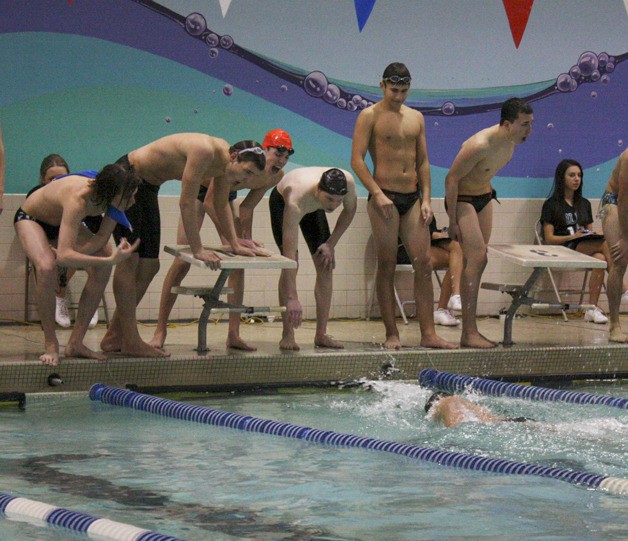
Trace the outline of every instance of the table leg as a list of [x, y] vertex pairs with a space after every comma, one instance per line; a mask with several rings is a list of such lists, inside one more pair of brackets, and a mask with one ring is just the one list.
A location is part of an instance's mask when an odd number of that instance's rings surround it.
[[515, 292], [511, 294], [513, 298], [512, 302], [507, 311], [504, 326], [504, 333], [503, 346], [509, 346], [513, 345], [512, 336], [512, 324], [516, 313], [519, 307], [523, 304], [529, 304], [532, 299], [527, 295], [533, 286], [544, 269], [545, 268], [540, 267], [534, 269], [530, 276], [524, 285]]
[[203, 309], [199, 318], [198, 329], [198, 342], [196, 350], [199, 354], [209, 351], [207, 344], [207, 325], [212, 308], [216, 307], [220, 302], [219, 297], [222, 290], [232, 270], [233, 269], [222, 269], [218, 278], [208, 297], [204, 297], [204, 304]]

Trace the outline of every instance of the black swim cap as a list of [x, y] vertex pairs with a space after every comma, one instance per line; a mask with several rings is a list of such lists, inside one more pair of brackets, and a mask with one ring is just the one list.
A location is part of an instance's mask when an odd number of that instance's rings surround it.
[[453, 396], [449, 393], [441, 391], [437, 392], [434, 392], [428, 399], [425, 404], [425, 413], [429, 413], [430, 409], [433, 407], [434, 403], [441, 399], [446, 397]]
[[332, 168], [323, 173], [319, 182], [319, 189], [333, 195], [344, 195], [348, 192], [346, 176], [340, 169]]

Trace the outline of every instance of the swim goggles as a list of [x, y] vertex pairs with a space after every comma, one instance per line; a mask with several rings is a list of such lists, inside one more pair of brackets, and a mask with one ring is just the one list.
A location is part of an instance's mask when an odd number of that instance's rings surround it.
[[388, 81], [394, 84], [402, 84], [409, 85], [411, 82], [411, 77], [409, 76], [402, 77], [395, 75], [392, 76], [383, 78], [384, 81]]
[[294, 149], [290, 148], [290, 149], [282, 145], [280, 146], [278, 146], [274, 147], [280, 155], [281, 154], [287, 153], [289, 155], [287, 156], [291, 156], [295, 153]]
[[254, 153], [260, 155], [265, 154], [264, 150], [261, 147], [257, 146], [256, 147], [252, 147], [244, 149], [238, 151], [238, 155], [240, 155], [248, 153]]

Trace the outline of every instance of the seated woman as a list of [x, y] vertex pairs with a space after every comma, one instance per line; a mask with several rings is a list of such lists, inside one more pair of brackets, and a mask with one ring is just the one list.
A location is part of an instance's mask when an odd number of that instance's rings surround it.
[[[463, 256], [461, 246], [457, 241], [450, 239], [446, 230], [438, 230], [435, 217], [430, 224], [431, 246], [431, 262], [433, 270], [447, 269], [442, 284], [437, 310], [434, 311], [434, 321], [435, 325], [452, 326], [460, 325], [460, 321], [453, 315], [453, 311], [461, 311], [460, 282], [463, 264]], [[397, 264], [411, 264], [408, 255], [399, 238]]]
[[[57, 180], [33, 192], [15, 213], [14, 226], [18, 237], [37, 274], [37, 304], [45, 341], [45, 351], [39, 358], [44, 364], [55, 366], [59, 361], [59, 345], [55, 331], [55, 289], [57, 278], [56, 265], [77, 268], [93, 267], [81, 296], [76, 323], [65, 350], [65, 355], [103, 360], [104, 355], [91, 350], [84, 345], [83, 341], [90, 320], [97, 307], [109, 278], [112, 266], [128, 258], [138, 246], [139, 242], [131, 245], [124, 239], [113, 252], [107, 243], [118, 220], [124, 222], [124, 211], [133, 204], [139, 180], [133, 171], [118, 165], [107, 165], [100, 173], [89, 171], [73, 174]], [[88, 216], [97, 216], [107, 212], [97, 233], [92, 234], [82, 221]], [[56, 250], [51, 244], [56, 244]]]
[[[71, 327], [71, 320], [68, 307], [66, 288], [76, 269], [57, 266], [58, 276], [57, 285], [55, 290], [56, 297], [55, 320], [57, 324], [64, 328]], [[37, 190], [46, 185], [56, 178], [70, 174], [69, 166], [64, 158], [58, 154], [50, 154], [43, 159], [40, 168], [40, 175], [39, 184], [28, 192], [27, 197]], [[88, 325], [90, 329], [96, 326], [98, 322], [98, 310], [96, 310]], [[99, 221], [94, 228], [92, 223], [86, 220], [85, 224], [94, 233], [98, 231]], [[86, 269], [88, 274], [93, 271], [91, 268]]]
[[[563, 245], [586, 255], [605, 261], [608, 269], [613, 264], [608, 246], [602, 235], [592, 232], [593, 217], [590, 201], [582, 196], [583, 182], [583, 171], [581, 166], [576, 160], [566, 159], [560, 162], [555, 170], [554, 183], [552, 194], [545, 202], [542, 209], [541, 219], [545, 244], [551, 245]], [[595, 305], [593, 309], [586, 310], [584, 320], [600, 324], [607, 323], [608, 319], [599, 306], [599, 299], [604, 277], [604, 269], [592, 269], [589, 284], [589, 303]]]

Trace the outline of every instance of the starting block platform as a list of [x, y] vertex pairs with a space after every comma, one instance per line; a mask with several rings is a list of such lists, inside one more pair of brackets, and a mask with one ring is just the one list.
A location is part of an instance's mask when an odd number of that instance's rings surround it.
[[540, 276], [546, 269], [575, 270], [606, 268], [605, 262], [560, 245], [531, 245], [497, 244], [488, 246], [489, 253], [495, 254], [522, 267], [533, 269], [524, 285], [510, 284], [501, 284], [484, 282], [480, 285], [484, 289], [494, 290], [509, 294], [512, 298], [511, 304], [507, 311], [504, 326], [504, 332], [503, 345], [508, 346], [512, 345], [512, 323], [515, 315], [520, 306], [528, 305], [534, 308], [542, 308], [546, 309], [555, 308], [566, 310], [572, 308], [587, 308], [591, 305], [567, 304], [555, 304], [544, 302], [538, 302], [534, 297], [530, 296], [530, 292]]
[[[250, 307], [230, 304], [219, 299], [221, 295], [232, 293], [232, 289], [224, 286], [232, 270], [261, 269], [297, 269], [296, 261], [277, 254], [266, 256], [247, 257], [233, 254], [228, 246], [204, 246], [205, 250], [214, 252], [220, 257], [221, 261], [218, 278], [213, 286], [205, 287], [190, 287], [182, 286], [172, 289], [173, 293], [193, 295], [203, 299], [204, 303], [198, 325], [198, 342], [196, 352], [203, 353], [208, 351], [206, 338], [207, 324], [212, 310], [253, 314], [262, 312], [283, 311], [283, 307], [274, 308], [268, 307]], [[206, 263], [195, 258], [192, 254], [189, 245], [172, 245], [164, 247], [164, 251], [193, 265], [198, 267], [210, 269]]]

